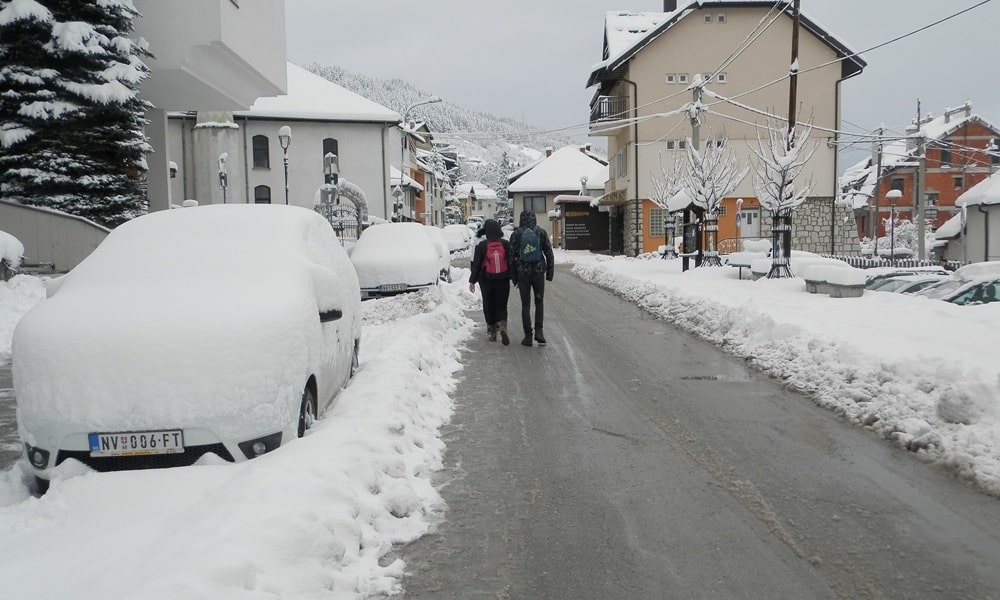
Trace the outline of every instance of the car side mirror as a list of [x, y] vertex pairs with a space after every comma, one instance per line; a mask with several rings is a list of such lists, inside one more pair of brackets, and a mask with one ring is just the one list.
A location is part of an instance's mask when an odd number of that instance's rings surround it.
[[325, 323], [335, 321], [341, 319], [343, 316], [343, 312], [338, 309], [332, 309], [328, 310], [319, 312], [320, 323]]

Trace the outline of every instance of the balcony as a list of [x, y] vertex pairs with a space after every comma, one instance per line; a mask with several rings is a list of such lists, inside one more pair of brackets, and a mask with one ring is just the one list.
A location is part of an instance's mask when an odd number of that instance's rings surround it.
[[624, 96], [598, 96], [593, 103], [591, 107], [590, 128], [592, 134], [600, 134], [604, 124], [610, 125], [611, 123], [628, 117], [628, 97]]

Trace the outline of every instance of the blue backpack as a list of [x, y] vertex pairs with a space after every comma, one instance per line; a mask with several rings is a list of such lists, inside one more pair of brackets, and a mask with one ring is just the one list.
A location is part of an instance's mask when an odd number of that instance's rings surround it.
[[541, 262], [542, 256], [540, 237], [536, 227], [531, 228], [526, 228], [522, 229], [519, 243], [519, 255], [521, 264], [536, 264]]

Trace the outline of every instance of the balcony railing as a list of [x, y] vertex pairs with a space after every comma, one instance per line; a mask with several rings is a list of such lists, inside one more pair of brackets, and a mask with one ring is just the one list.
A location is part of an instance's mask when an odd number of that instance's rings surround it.
[[627, 102], [628, 98], [624, 96], [598, 96], [591, 107], [591, 116], [590, 123], [592, 128], [600, 122], [619, 120], [627, 117], [628, 106]]

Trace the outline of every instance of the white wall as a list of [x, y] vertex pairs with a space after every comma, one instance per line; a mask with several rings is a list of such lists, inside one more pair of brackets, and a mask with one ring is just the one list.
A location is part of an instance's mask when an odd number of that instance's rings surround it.
[[[338, 140], [340, 177], [360, 186], [367, 196], [370, 215], [385, 218], [387, 206], [390, 216], [392, 200], [388, 184], [388, 165], [399, 160], [398, 136], [391, 124], [318, 121], [297, 121], [251, 118], [236, 115], [233, 120], [239, 129], [217, 128], [206, 134], [204, 130], [194, 131], [195, 119], [172, 117], [168, 130], [168, 154], [180, 167], [181, 173], [171, 184], [175, 203], [179, 203], [178, 198], [195, 198], [201, 203], [221, 203], [222, 197], [218, 182], [218, 157], [221, 152], [228, 152], [229, 187], [226, 201], [238, 203], [253, 202], [253, 188], [264, 184], [271, 188], [272, 203], [280, 204], [285, 202], [283, 152], [278, 141], [278, 130], [286, 124], [292, 129], [292, 140], [288, 152], [289, 204], [313, 208], [315, 193], [324, 182], [323, 138], [331, 137]], [[270, 168], [253, 168], [252, 163], [252, 137], [265, 134], [269, 140]]]

